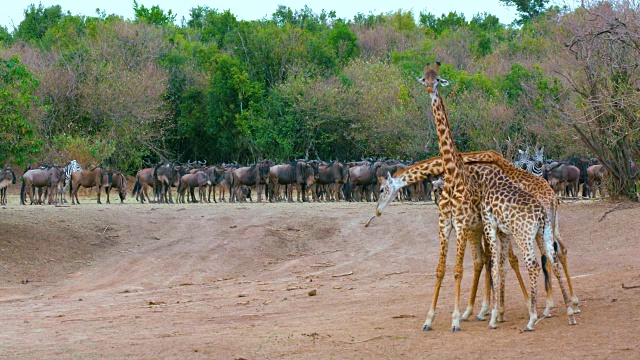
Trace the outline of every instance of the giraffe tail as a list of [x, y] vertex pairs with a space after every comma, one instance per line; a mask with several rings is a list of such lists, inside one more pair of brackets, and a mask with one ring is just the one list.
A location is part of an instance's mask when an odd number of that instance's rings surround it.
[[547, 263], [548, 259], [547, 258], [544, 254], [541, 256], [542, 268], [544, 276], [545, 284], [545, 290], [548, 293], [550, 285], [550, 280], [549, 273], [547, 267]]

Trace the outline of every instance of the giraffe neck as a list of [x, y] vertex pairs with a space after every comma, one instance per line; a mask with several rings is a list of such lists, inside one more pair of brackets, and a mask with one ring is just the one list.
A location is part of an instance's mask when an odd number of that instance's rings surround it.
[[454, 183], [459, 181], [463, 178], [461, 173], [464, 169], [462, 158], [455, 145], [451, 131], [449, 122], [444, 104], [439, 93], [432, 95], [432, 109], [435, 121], [440, 151], [440, 155], [444, 164], [445, 183]]
[[414, 184], [424, 180], [430, 175], [443, 174], [443, 165], [442, 160], [438, 157], [437, 157], [419, 162], [411, 166], [396, 172], [396, 173], [392, 176], [402, 182], [402, 186]]

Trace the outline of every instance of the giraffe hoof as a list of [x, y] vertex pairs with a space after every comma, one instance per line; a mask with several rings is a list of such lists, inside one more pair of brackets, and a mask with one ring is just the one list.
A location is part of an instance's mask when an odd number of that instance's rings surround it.
[[460, 332], [461, 330], [462, 329], [458, 326], [453, 326], [452, 328], [452, 332]]
[[573, 308], [573, 312], [574, 314], [578, 314], [582, 312], [581, 311], [577, 306]]
[[569, 319], [569, 325], [576, 325], [577, 323], [576, 319], [572, 316]]
[[476, 319], [476, 321], [486, 321], [486, 317], [482, 316], [477, 316]]
[[534, 330], [534, 328], [532, 327], [526, 326], [528, 327], [525, 327], [524, 331], [529, 332], [535, 331]]
[[422, 331], [431, 331], [432, 329], [432, 327], [428, 325], [424, 325], [422, 329]]
[[498, 328], [497, 325], [491, 324], [490, 325], [489, 323], [488, 328], [493, 330]]

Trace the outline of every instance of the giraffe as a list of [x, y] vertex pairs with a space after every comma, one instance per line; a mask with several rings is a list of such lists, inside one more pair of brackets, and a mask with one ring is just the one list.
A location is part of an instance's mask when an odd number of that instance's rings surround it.
[[530, 319], [524, 331], [533, 331], [537, 318], [537, 278], [540, 268], [534, 250], [536, 242], [543, 257], [543, 262], [548, 259], [554, 273], [559, 280], [559, 284], [567, 310], [570, 325], [576, 325], [573, 309], [560, 276], [556, 254], [553, 244], [552, 220], [547, 216], [548, 212], [536, 198], [513, 182], [500, 170], [492, 165], [469, 166], [472, 177], [479, 185], [482, 196], [482, 216], [485, 238], [491, 250], [492, 261], [495, 266], [491, 269], [492, 273], [494, 295], [492, 314], [489, 328], [495, 329], [497, 320], [504, 321], [504, 259], [510, 248], [509, 240], [504, 237], [498, 237], [498, 232], [509, 235], [514, 238], [523, 255], [529, 275], [531, 289], [528, 304]]
[[454, 307], [451, 327], [453, 332], [460, 331], [460, 288], [463, 272], [463, 262], [467, 241], [471, 244], [474, 263], [474, 274], [480, 274], [485, 263], [481, 240], [483, 231], [480, 216], [480, 194], [477, 187], [463, 163], [462, 157], [455, 146], [444, 104], [437, 88], [438, 85], [447, 86], [448, 82], [438, 76], [440, 62], [432, 68], [427, 63], [424, 75], [419, 81], [424, 84], [431, 98], [431, 106], [434, 117], [440, 152], [444, 168], [444, 181], [443, 190], [439, 200], [439, 207], [438, 230], [440, 242], [440, 253], [436, 273], [436, 280], [432, 302], [423, 326], [423, 331], [431, 331], [439, 293], [446, 269], [446, 256], [448, 248], [448, 238], [452, 229], [456, 229], [456, 262], [454, 268], [455, 289], [454, 294]]
[[[431, 105], [437, 132], [441, 156], [444, 166], [444, 173], [445, 177], [443, 191], [439, 203], [439, 220], [440, 256], [436, 273], [436, 283], [431, 306], [423, 327], [424, 331], [431, 330], [441, 284], [446, 268], [446, 258], [448, 239], [452, 227], [456, 228], [456, 263], [454, 267], [455, 290], [454, 297], [454, 310], [452, 316], [452, 332], [460, 331], [460, 314], [459, 310], [460, 286], [463, 271], [462, 264], [467, 241], [472, 245], [472, 251], [474, 262], [474, 279], [480, 275], [484, 262], [484, 255], [480, 238], [483, 232], [489, 237], [490, 243], [496, 243], [497, 239], [489, 227], [478, 219], [479, 214], [486, 216], [478, 207], [491, 208], [488, 203], [482, 205], [482, 201], [490, 201], [485, 197], [492, 192], [487, 191], [483, 200], [476, 183], [471, 179], [470, 174], [454, 144], [446, 111], [441, 97], [437, 89], [438, 84], [445, 86], [449, 83], [438, 76], [440, 62], [432, 68], [427, 64], [424, 77], [418, 80], [424, 84], [431, 98]], [[530, 255], [526, 258], [531, 280], [536, 281], [538, 276], [531, 273], [537, 268]], [[507, 225], [509, 218], [500, 218], [497, 222], [506, 233], [509, 229]], [[547, 257], [555, 262], [556, 256], [549, 257], [552, 253], [547, 252], [549, 246], [553, 247], [551, 238], [545, 248]], [[518, 245], [524, 250], [528, 249], [525, 240], [518, 238]], [[576, 323], [572, 313], [569, 309], [570, 323]], [[530, 314], [533, 318], [535, 310], [530, 308]], [[554, 263], [552, 268], [556, 274], [557, 268]], [[478, 234], [478, 226], [484, 229]], [[531, 302], [535, 303], [536, 298], [532, 298]], [[471, 293], [475, 297], [474, 288]]]
[[[555, 193], [546, 181], [512, 164], [494, 150], [476, 152], [462, 153], [463, 159], [466, 165], [473, 167], [484, 165], [497, 167], [512, 181], [534, 196], [542, 204], [551, 222], [554, 233], [554, 240], [559, 245], [558, 254], [559, 260], [563, 267], [569, 290], [574, 314], [580, 313], [578, 306], [578, 299], [574, 292], [571, 281], [566, 258], [567, 250], [561, 239], [559, 232], [557, 210], [558, 201]], [[393, 174], [388, 173], [388, 178], [382, 184], [375, 216], [380, 216], [384, 208], [396, 197], [397, 193], [402, 187], [423, 181], [429, 177], [438, 176], [442, 174], [444, 170], [441, 158], [435, 157], [417, 163]], [[462, 320], [467, 320], [473, 311], [475, 296], [479, 278], [474, 278], [472, 293], [468, 307], [462, 316]], [[518, 269], [518, 259], [509, 251], [509, 261], [515, 272], [526, 300], [526, 291]], [[487, 293], [480, 311], [476, 320], [484, 320], [488, 308], [489, 294]], [[547, 304], [544, 313], [544, 317], [551, 316], [550, 311], [553, 306], [553, 297], [549, 286]]]

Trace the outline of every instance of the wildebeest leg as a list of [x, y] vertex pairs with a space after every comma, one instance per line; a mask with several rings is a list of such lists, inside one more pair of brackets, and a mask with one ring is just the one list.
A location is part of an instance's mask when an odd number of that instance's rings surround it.
[[101, 202], [101, 194], [102, 186], [98, 186], [98, 192], [97, 190], [98, 196], [97, 203], [99, 204], [103, 204]]
[[[73, 191], [71, 195], [72, 199], [72, 204], [80, 204], [79, 201], [77, 194], [79, 189], [81, 186], [79, 182], [78, 182], [77, 186], [71, 191]], [[75, 199], [75, 203], [74, 201]]]
[[105, 193], [107, 197], [107, 204], [110, 204], [110, 193], [111, 187], [107, 186], [106, 188], [105, 186]]
[[141, 184], [139, 191], [138, 189], [138, 194], [140, 197], [140, 202], [143, 203], [144, 203], [145, 195], [147, 193], [147, 189], [148, 185], [146, 184]]
[[[172, 188], [171, 183], [168, 183], [168, 192], [169, 198], [168, 202], [171, 203], [173, 203], [172, 192]], [[166, 199], [166, 193], [165, 195], [165, 201]]]
[[54, 202], [54, 198], [56, 195], [56, 189], [52, 184], [47, 192], [49, 193], [47, 199], [49, 205], [53, 204]]
[[297, 183], [292, 187], [295, 187], [296, 192], [297, 196], [297, 202], [301, 202], [301, 195], [303, 200], [304, 200], [304, 197], [302, 193], [302, 188], [301, 184]]

